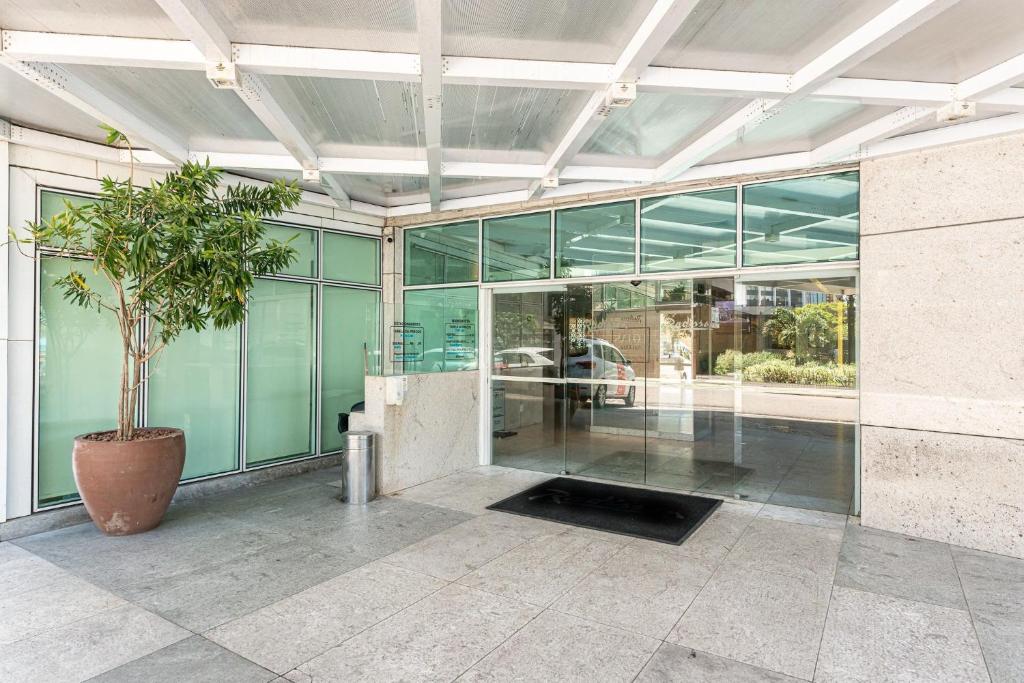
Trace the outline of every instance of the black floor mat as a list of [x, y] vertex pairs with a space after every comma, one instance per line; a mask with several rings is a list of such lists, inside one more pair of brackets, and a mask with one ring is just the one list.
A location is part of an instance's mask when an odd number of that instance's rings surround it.
[[555, 521], [561, 523], [679, 545], [704, 522], [722, 501], [718, 499], [559, 477], [547, 481], [489, 506], [488, 509]]

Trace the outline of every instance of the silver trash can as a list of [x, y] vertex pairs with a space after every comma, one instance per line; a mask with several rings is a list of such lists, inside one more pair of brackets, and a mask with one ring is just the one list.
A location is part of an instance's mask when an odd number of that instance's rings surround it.
[[342, 501], [351, 504], [364, 504], [377, 497], [376, 468], [375, 435], [371, 432], [351, 431], [344, 434], [345, 439], [342, 469]]

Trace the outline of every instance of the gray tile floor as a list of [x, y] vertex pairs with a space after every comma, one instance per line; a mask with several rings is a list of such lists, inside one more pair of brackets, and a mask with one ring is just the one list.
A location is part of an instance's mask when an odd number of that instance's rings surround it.
[[86, 524], [0, 544], [0, 681], [496, 681], [999, 681], [1024, 681], [1024, 561], [866, 529], [844, 515], [728, 500], [690, 540], [677, 547], [492, 512], [484, 507], [547, 476], [489, 466], [447, 477], [358, 508], [339, 504], [332, 471], [320, 471], [175, 507], [158, 530], [132, 538], [105, 538]]

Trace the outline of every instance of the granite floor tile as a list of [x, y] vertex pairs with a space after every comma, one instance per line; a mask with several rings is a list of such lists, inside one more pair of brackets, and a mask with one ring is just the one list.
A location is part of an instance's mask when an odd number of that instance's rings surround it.
[[199, 636], [192, 636], [90, 679], [89, 683], [174, 683], [185, 681], [189, 683], [266, 683], [275, 679], [277, 675]]
[[681, 681], [690, 681], [702, 683], [797, 683], [800, 679], [795, 678], [725, 658], [668, 643], [663, 643], [636, 679], [636, 683], [673, 683]]
[[348, 683], [361, 680], [414, 682], [452, 680], [468, 669], [541, 612], [534, 606], [458, 585], [452, 584], [304, 664], [286, 676], [291, 681], [311, 680], [321, 683], [333, 681]]
[[666, 553], [687, 555], [711, 561], [719, 561], [724, 559], [754, 519], [761, 505], [755, 504], [723, 503], [691, 536], [678, 546], [647, 540], [639, 539], [632, 541], [633, 545], [647, 547]]
[[550, 522], [496, 512], [489, 512], [422, 540], [384, 558], [387, 562], [449, 581], [454, 581], [523, 543], [538, 536], [561, 533], [565, 527]]
[[843, 529], [818, 527], [766, 519], [756, 519], [750, 525], [730, 552], [725, 561], [729, 565], [762, 571], [804, 576], [811, 579], [832, 584], [843, 536]]
[[305, 537], [313, 543], [323, 548], [328, 552], [341, 555], [356, 554], [372, 559], [384, 557], [415, 543], [471, 519], [473, 515], [441, 507], [399, 501], [391, 503], [394, 507], [383, 514], [373, 514], [344, 525], [319, 529]]
[[811, 679], [829, 602], [831, 581], [818, 580], [806, 572], [782, 573], [759, 570], [744, 566], [724, 565], [710, 580], [684, 614], [668, 638], [672, 643], [693, 648], [799, 678]]
[[836, 586], [834, 590], [814, 681], [865, 681], [901, 680], [967, 683], [989, 681], [982, 654], [968, 613], [964, 611]]
[[853, 525], [846, 530], [840, 555], [835, 584], [840, 586], [960, 609], [967, 608], [949, 545]]
[[154, 586], [152, 591], [134, 594], [131, 598], [133, 602], [195, 632], [201, 632], [267, 605], [366, 563], [369, 559], [353, 554], [333, 554], [301, 540], [274, 546], [212, 567], [206, 567]]
[[66, 577], [67, 573], [57, 566], [12, 543], [0, 543], [0, 596], [9, 598], [19, 593], [30, 592]]
[[553, 604], [553, 609], [658, 639], [665, 638], [693, 599], [715, 571], [713, 562], [680, 554], [665, 553], [649, 547], [632, 545], [623, 549], [577, 584]]
[[189, 632], [151, 613], [131, 605], [124, 605], [80, 620], [58, 629], [46, 631], [33, 637], [0, 647], [0, 680], [22, 683], [49, 683], [82, 681], [162, 648], [190, 636]]
[[1024, 560], [954, 547], [952, 551], [975, 628], [993, 683], [1006, 683], [1024, 681]]
[[443, 587], [447, 584], [438, 579], [380, 562], [363, 566], [208, 631], [206, 637], [270, 670], [283, 674]]
[[846, 527], [847, 515], [820, 511], [787, 507], [771, 504], [765, 504], [758, 513], [758, 517], [779, 521], [831, 528], [842, 529]]
[[549, 610], [537, 617], [460, 677], [459, 681], [584, 681], [595, 683], [632, 681], [659, 645], [659, 641], [576, 617]]
[[124, 600], [112, 594], [70, 574], [62, 572], [61, 577], [36, 589], [8, 594], [0, 593], [0, 646], [34, 636], [45, 631], [61, 627], [76, 621], [125, 604]]
[[474, 514], [483, 514], [488, 506], [543, 481], [550, 479], [552, 475], [522, 470], [508, 469], [500, 473], [472, 470], [455, 474], [400, 491], [395, 495], [404, 500], [410, 500], [453, 509]]
[[172, 578], [292, 540], [288, 535], [270, 528], [255, 527], [240, 521], [209, 514], [193, 514], [166, 521], [153, 530], [144, 534], [120, 537], [104, 536], [90, 523], [19, 539], [19, 545], [62, 568], [109, 590], [131, 592], [134, 586], [145, 592], [145, 586], [161, 583]]
[[597, 535], [583, 530], [571, 529], [558, 534], [541, 536], [523, 544], [460, 579], [460, 584], [540, 606], [548, 606], [581, 579], [606, 561], [628, 541], [627, 537], [609, 538], [608, 534]]

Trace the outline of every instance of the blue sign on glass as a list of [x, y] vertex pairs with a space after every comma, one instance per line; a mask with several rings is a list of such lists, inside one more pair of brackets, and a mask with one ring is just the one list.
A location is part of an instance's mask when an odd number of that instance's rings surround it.
[[424, 357], [424, 329], [421, 323], [400, 323], [392, 325], [392, 361], [398, 363], [422, 361]]

